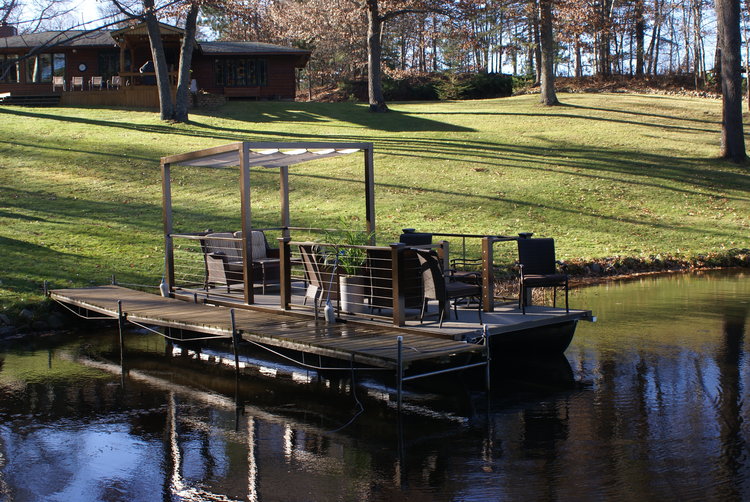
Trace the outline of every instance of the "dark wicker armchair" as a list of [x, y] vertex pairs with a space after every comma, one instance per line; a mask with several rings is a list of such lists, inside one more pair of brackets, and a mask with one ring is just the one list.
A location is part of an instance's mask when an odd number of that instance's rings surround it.
[[[439, 311], [439, 325], [442, 326], [446, 311], [450, 311], [449, 300], [457, 300], [467, 298], [476, 298], [479, 323], [482, 324], [481, 301], [482, 289], [479, 285], [458, 281], [451, 281], [446, 279], [440, 266], [440, 262], [435, 252], [430, 250], [416, 250], [422, 273], [423, 295], [423, 301], [420, 322], [423, 319], [429, 300], [437, 300]], [[454, 302], [454, 313], [457, 320], [458, 315], [455, 301]]]
[[[558, 286], [564, 288], [566, 312], [569, 312], [568, 295], [568, 276], [565, 272], [565, 265], [555, 260], [554, 238], [538, 238], [518, 239], [519, 262], [520, 268], [519, 291], [519, 305], [524, 315], [527, 304], [527, 288], [536, 288], [549, 287], [553, 288], [553, 306], [556, 306], [556, 294]], [[562, 271], [558, 271], [558, 265], [562, 267]]]

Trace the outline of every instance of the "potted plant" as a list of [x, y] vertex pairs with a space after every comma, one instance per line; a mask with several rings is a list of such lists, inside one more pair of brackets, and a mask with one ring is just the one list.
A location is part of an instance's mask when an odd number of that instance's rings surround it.
[[340, 307], [342, 312], [354, 313], [366, 311], [365, 300], [367, 296], [368, 278], [363, 275], [367, 257], [366, 249], [345, 246], [365, 246], [371, 243], [372, 234], [364, 232], [349, 230], [338, 230], [336, 231], [327, 231], [325, 235], [325, 243], [333, 245], [333, 249], [328, 252], [325, 260], [327, 265], [335, 266], [338, 274]]

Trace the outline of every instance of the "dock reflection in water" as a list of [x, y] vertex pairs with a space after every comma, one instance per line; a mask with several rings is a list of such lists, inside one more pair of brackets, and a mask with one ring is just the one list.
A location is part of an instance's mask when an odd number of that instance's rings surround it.
[[408, 387], [408, 405], [400, 417], [395, 409], [392, 381], [377, 374], [307, 371], [248, 351], [242, 379], [236, 382], [231, 348], [218, 346], [200, 351], [188, 345], [169, 345], [154, 335], [129, 333], [124, 373], [120, 371], [117, 332], [57, 336], [0, 348], [0, 500], [404, 500], [592, 500], [596, 499], [743, 500], [750, 498], [748, 406], [745, 400], [750, 377], [747, 338], [750, 303], [750, 277], [718, 273], [614, 283], [581, 291], [571, 298], [598, 313], [599, 323], [581, 325], [566, 356], [549, 360], [496, 360], [491, 393], [456, 375], [432, 381], [428, 387]]

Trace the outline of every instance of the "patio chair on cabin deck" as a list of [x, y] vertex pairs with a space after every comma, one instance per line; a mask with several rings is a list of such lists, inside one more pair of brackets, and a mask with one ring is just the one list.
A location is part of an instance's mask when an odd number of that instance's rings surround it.
[[444, 276], [437, 254], [433, 250], [415, 250], [421, 267], [423, 290], [424, 288], [422, 310], [420, 319], [422, 323], [429, 300], [437, 300], [439, 311], [439, 324], [441, 328], [444, 319], [446, 310], [450, 312], [450, 300], [454, 300], [454, 312], [458, 321], [458, 314], [455, 300], [467, 298], [475, 298], [477, 302], [477, 308], [480, 325], [482, 324], [481, 305], [482, 288], [478, 285], [457, 281], [451, 281]]
[[52, 90], [54, 93], [56, 89], [59, 88], [63, 91], [66, 91], [66, 87], [64, 77], [62, 76], [53, 76], [52, 79]]
[[79, 77], [72, 77], [71, 80], [71, 91], [75, 90], [76, 86], [77, 87], [82, 91], [84, 90], [84, 80], [82, 76], [77, 76]]
[[90, 78], [89, 86], [90, 90], [94, 90], [93, 89], [98, 87], [99, 90], [103, 90], [104, 81], [102, 76], [94, 76]]
[[[565, 265], [555, 259], [554, 239], [549, 238], [523, 239], [518, 239], [519, 263], [520, 267], [519, 290], [519, 306], [525, 315], [527, 288], [553, 287], [553, 307], [556, 306], [556, 292], [558, 287], [563, 287], [565, 291], [565, 298], [566, 312], [569, 312], [568, 297], [568, 275], [564, 271]], [[562, 272], [558, 271], [557, 264], [563, 268]]]
[[112, 76], [112, 77], [107, 83], [108, 90], [114, 88], [119, 89], [122, 85], [122, 77], [115, 75], [117, 76]]

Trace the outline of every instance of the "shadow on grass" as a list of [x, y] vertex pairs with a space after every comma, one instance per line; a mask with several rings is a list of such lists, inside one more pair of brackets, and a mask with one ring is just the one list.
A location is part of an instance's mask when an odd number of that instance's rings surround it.
[[[268, 139], [280, 140], [351, 141], [372, 140], [379, 155], [440, 160], [501, 168], [505, 167], [555, 172], [591, 180], [658, 188], [670, 191], [695, 195], [707, 195], [695, 188], [716, 192], [744, 187], [750, 192], [750, 176], [711, 168], [709, 159], [691, 159], [623, 150], [583, 147], [577, 144], [551, 142], [544, 146], [521, 146], [511, 143], [496, 143], [465, 138], [453, 139], [433, 139], [421, 137], [367, 138], [366, 130], [361, 133], [332, 136], [324, 134], [292, 134], [275, 131], [264, 131], [263, 135]], [[163, 134], [196, 136], [235, 141], [248, 139], [248, 133], [194, 123], [194, 127], [220, 129], [223, 133], [197, 133], [165, 125], [141, 125], [56, 116], [44, 113], [0, 109], [0, 113], [10, 113], [23, 116], [83, 122], [109, 127], [121, 127], [146, 132], [158, 132]], [[280, 112], [278, 103], [260, 103], [259, 115], [274, 115], [267, 121], [299, 120], [299, 113], [306, 114], [312, 120], [320, 120], [320, 112], [328, 109], [328, 116], [339, 116], [338, 120], [345, 121], [346, 110], [353, 111], [372, 122], [373, 115], [366, 108], [352, 105], [347, 109], [323, 103], [304, 104], [305, 110], [293, 113], [287, 108]], [[157, 162], [159, 153], [150, 157], [145, 148], [141, 154], [134, 155], [129, 151], [128, 158]], [[52, 154], [57, 148], [39, 145], [30, 139], [26, 142], [5, 143], [13, 145], [24, 145], [31, 148], [48, 149]], [[254, 111], [233, 109], [226, 116], [244, 117]], [[81, 153], [121, 157], [122, 154], [77, 150]], [[288, 107], [304, 106], [291, 102]], [[530, 115], [560, 116], [547, 113]], [[315, 109], [316, 113], [306, 113], [307, 109]], [[742, 197], [731, 197], [735, 200], [748, 200]], [[696, 131], [700, 129], [681, 128]]]
[[[739, 237], [736, 233], [720, 230], [716, 228], [705, 228], [681, 224], [670, 223], [666, 224], [649, 221], [626, 215], [618, 217], [607, 215], [578, 207], [571, 207], [560, 204], [554, 205], [494, 195], [469, 194], [445, 189], [435, 189], [388, 183], [376, 183], [376, 194], [379, 188], [387, 188], [396, 190], [411, 191], [417, 189], [422, 193], [431, 194], [434, 205], [439, 203], [434, 201], [441, 201], [450, 206], [462, 209], [472, 203], [481, 202], [498, 202], [503, 204], [544, 210], [553, 213], [558, 213], [606, 221], [616, 225], [631, 225], [636, 228], [641, 227], [673, 231], [680, 230], [698, 235], [704, 235], [708, 234], [729, 239], [735, 239]], [[352, 179], [308, 174], [290, 173], [290, 178], [306, 178], [317, 179], [361, 185], [363, 181]]]
[[32, 279], [47, 276], [47, 280], [52, 280], [62, 282], [70, 279], [70, 273], [65, 271], [69, 267], [78, 266], [87, 267], [86, 258], [76, 254], [57, 251], [45, 246], [35, 244], [19, 239], [0, 236], [0, 250], [2, 250], [3, 272], [1, 276], [3, 289], [12, 291], [35, 292], [42, 293], [44, 280]]
[[[305, 109], [296, 110], [282, 109], [277, 102], [264, 107], [257, 106], [253, 109], [237, 106], [212, 115], [195, 113], [192, 116], [216, 116], [247, 123], [266, 123], [285, 122], [324, 123], [326, 119], [353, 124], [366, 128], [388, 132], [471, 132], [473, 129], [423, 118], [395, 111], [385, 114], [374, 114], [368, 111], [366, 107], [351, 105], [346, 106], [321, 103], [306, 104]], [[268, 135], [267, 131], [239, 130], [232, 128], [220, 127], [198, 122], [193, 120], [188, 125], [205, 130], [189, 130], [166, 124], [162, 125], [141, 124], [55, 115], [38, 111], [21, 110], [2, 107], [0, 113], [22, 117], [43, 119], [131, 130], [142, 132], [219, 139], [231, 141], [245, 141], [251, 134]], [[318, 134], [294, 134], [278, 132], [270, 134], [273, 138], [308, 139], [326, 137]]]

